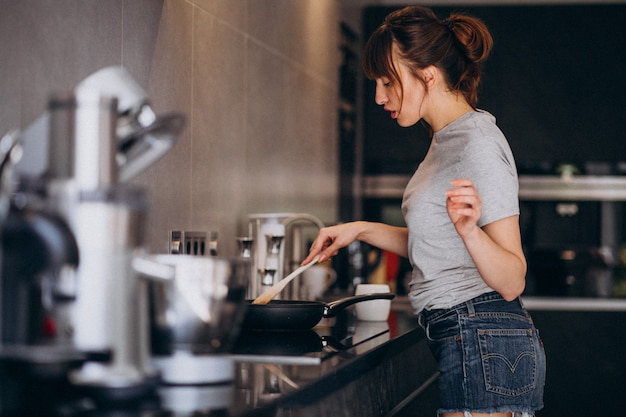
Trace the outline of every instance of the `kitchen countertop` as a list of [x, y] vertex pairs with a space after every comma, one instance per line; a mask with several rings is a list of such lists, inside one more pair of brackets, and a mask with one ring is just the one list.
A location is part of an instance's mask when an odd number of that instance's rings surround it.
[[[417, 345], [425, 344], [424, 335], [415, 318], [402, 304], [394, 303], [388, 322], [360, 322], [355, 318], [352, 307], [342, 311], [335, 319], [325, 319], [311, 331], [292, 334], [265, 332], [254, 335], [242, 333], [242, 340], [231, 357], [234, 365], [234, 378], [232, 383], [220, 384], [163, 386], [136, 401], [113, 401], [105, 395], [101, 397], [78, 392], [65, 379], [57, 380], [28, 376], [24, 379], [25, 369], [1, 372], [0, 415], [75, 416], [91, 415], [106, 416], [124, 411], [125, 415], [149, 416], [176, 415], [214, 415], [234, 417], [274, 416], [280, 408], [305, 408], [321, 402], [333, 402], [326, 400], [371, 371]], [[416, 364], [424, 369], [424, 378], [430, 385], [437, 377], [432, 378], [434, 364], [424, 361], [424, 366]], [[10, 372], [19, 372], [26, 386], [8, 390], [9, 380], [13, 385], [17, 379]], [[38, 398], [37, 402], [24, 402], [23, 398]], [[394, 402], [398, 394], [389, 393]], [[378, 382], [371, 388], [379, 391]], [[278, 343], [270, 343], [274, 338]]]
[[[322, 342], [318, 350], [300, 355], [277, 354], [269, 352], [264, 355], [242, 355], [236, 356], [238, 362], [236, 368], [237, 381], [234, 385], [234, 404], [229, 408], [230, 416], [276, 416], [282, 410], [298, 409], [304, 415], [324, 415], [324, 411], [333, 410], [333, 393], [356, 381], [359, 386], [358, 396], [367, 398], [368, 386], [373, 384], [371, 396], [378, 395], [385, 383], [370, 384], [360, 376], [379, 367], [391, 368], [390, 373], [400, 371], [385, 361], [411, 346], [423, 344], [422, 350], [410, 352], [410, 362], [418, 362], [417, 368], [423, 373], [418, 379], [421, 385], [415, 391], [425, 390], [429, 386], [436, 386], [437, 373], [434, 361], [426, 351], [424, 334], [417, 324], [410, 305], [406, 296], [397, 296], [392, 303], [392, 311], [387, 323], [375, 323], [359, 322], [350, 311], [315, 328]], [[579, 312], [596, 311], [601, 312], [626, 311], [626, 299], [567, 298], [523, 296], [523, 303], [532, 312], [570, 311]], [[334, 415], [365, 416], [369, 410], [333, 411]], [[331, 403], [326, 410], [315, 408], [321, 402]], [[405, 367], [416, 366], [403, 358]], [[407, 372], [412, 378], [417, 373], [414, 369]], [[339, 403], [351, 404], [349, 399]], [[430, 394], [436, 404], [436, 395]], [[287, 411], [282, 412], [286, 415], [292, 415]], [[282, 341], [284, 347], [288, 342]], [[396, 378], [402, 380], [402, 375]]]
[[[122, 410], [125, 416], [174, 416], [185, 415], [237, 417], [273, 416], [298, 414], [308, 416], [327, 414], [364, 417], [378, 415], [384, 409], [387, 414], [404, 404], [411, 403], [423, 393], [412, 412], [422, 410], [428, 416], [436, 399], [436, 366], [427, 348], [424, 334], [412, 312], [406, 296], [397, 296], [392, 303], [392, 311], [387, 322], [360, 322], [354, 317], [353, 308], [348, 308], [333, 319], [326, 319], [309, 332], [264, 332], [253, 334], [243, 332], [234, 353], [227, 357], [232, 360], [233, 378], [231, 383], [198, 385], [162, 385], [136, 401], [117, 401], [107, 397], [79, 391], [64, 379], [54, 378], [33, 370], [32, 366], [3, 365], [0, 374], [0, 415], [69, 417], [80, 416], [117, 416]], [[560, 311], [584, 312], [591, 311], [603, 312], [626, 311], [626, 299], [522, 297], [528, 310], [541, 312]], [[374, 407], [354, 409], [362, 396], [369, 396]], [[23, 401], [34, 397], [38, 401]]]

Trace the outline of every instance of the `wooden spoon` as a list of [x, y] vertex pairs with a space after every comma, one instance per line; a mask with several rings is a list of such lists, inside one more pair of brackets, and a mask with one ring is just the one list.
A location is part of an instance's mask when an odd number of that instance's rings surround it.
[[266, 290], [255, 299], [253, 300], [252, 304], [266, 304], [270, 302], [273, 298], [285, 288], [288, 283], [307, 269], [316, 264], [319, 258], [319, 254], [309, 263], [298, 268], [290, 274], [284, 278], [273, 285], [273, 286]]

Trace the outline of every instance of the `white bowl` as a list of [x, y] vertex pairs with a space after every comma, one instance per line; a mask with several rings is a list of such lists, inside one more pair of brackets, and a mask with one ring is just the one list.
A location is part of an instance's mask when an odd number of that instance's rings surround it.
[[[357, 318], [362, 321], [387, 321], [390, 312], [391, 304], [391, 300], [371, 300], [360, 302], [355, 304], [355, 310]], [[389, 285], [383, 284], [360, 284], [356, 286], [355, 295], [375, 293], [389, 293], [390, 289]]]

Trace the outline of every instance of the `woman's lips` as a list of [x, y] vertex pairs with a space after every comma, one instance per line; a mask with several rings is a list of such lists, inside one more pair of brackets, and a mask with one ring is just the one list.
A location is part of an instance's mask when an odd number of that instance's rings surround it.
[[396, 119], [397, 117], [397, 112], [393, 110], [388, 109], [384, 109], [388, 112], [389, 112], [392, 119]]

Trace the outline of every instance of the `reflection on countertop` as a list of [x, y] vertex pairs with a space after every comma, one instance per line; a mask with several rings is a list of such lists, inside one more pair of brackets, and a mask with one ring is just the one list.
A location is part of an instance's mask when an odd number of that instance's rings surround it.
[[269, 409], [291, 407], [302, 408], [317, 402], [322, 398], [341, 389], [368, 369], [377, 367], [384, 357], [405, 348], [416, 340], [411, 330], [417, 330], [417, 324], [411, 315], [401, 311], [392, 311], [387, 322], [364, 322], [356, 320], [351, 307], [332, 319], [325, 319], [312, 330], [298, 331], [244, 331], [235, 349], [236, 371], [234, 415], [261, 415]]

